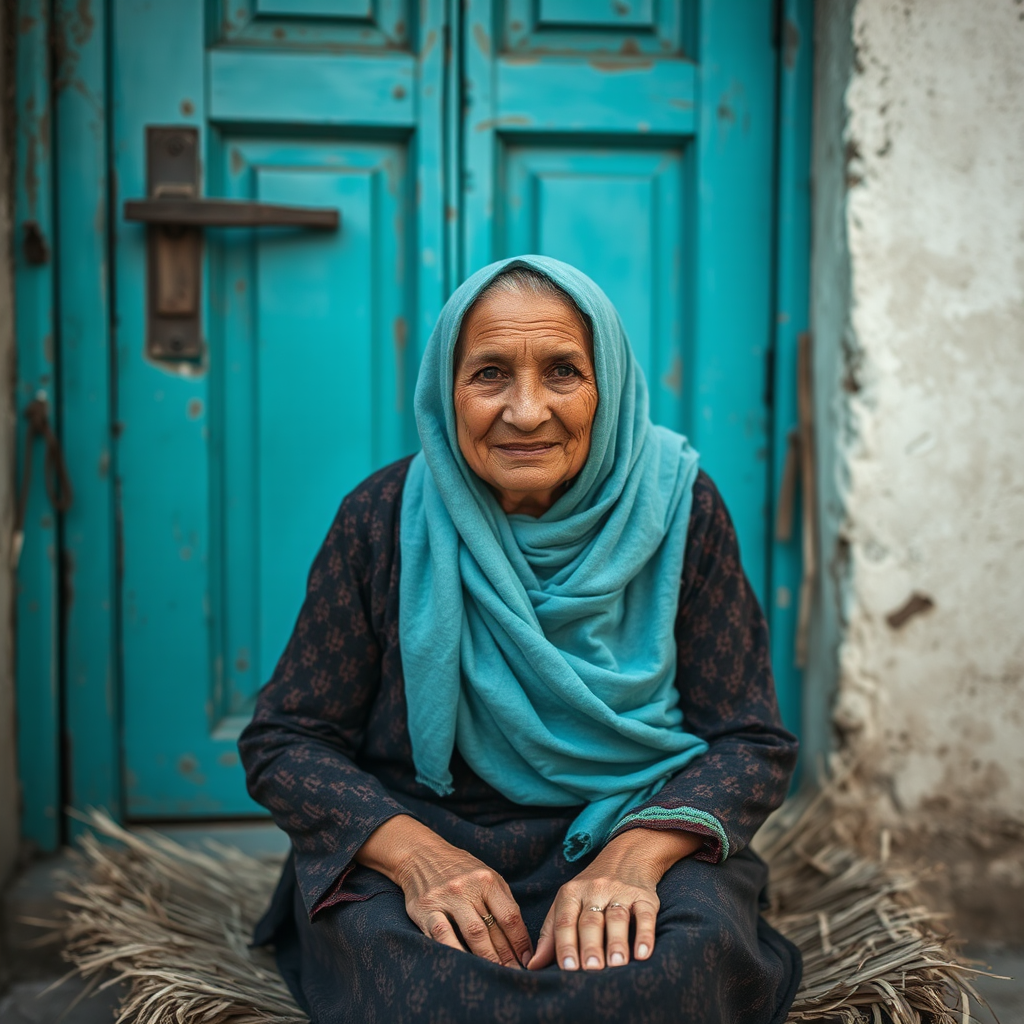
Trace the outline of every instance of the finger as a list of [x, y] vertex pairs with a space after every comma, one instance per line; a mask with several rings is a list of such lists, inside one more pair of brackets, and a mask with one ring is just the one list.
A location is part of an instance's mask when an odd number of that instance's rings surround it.
[[610, 967], [621, 966], [629, 962], [629, 929], [631, 917], [631, 911], [629, 906], [613, 902], [605, 910], [605, 927], [606, 961]]
[[459, 941], [446, 915], [438, 910], [429, 914], [419, 926], [425, 935], [446, 946], [465, 952], [465, 948]]
[[599, 903], [584, 905], [579, 916], [578, 928], [581, 963], [586, 970], [597, 970], [604, 968], [605, 932], [605, 922], [603, 910], [591, 908], [603, 906]]
[[462, 904], [459, 909], [450, 911], [461, 933], [463, 939], [469, 950], [476, 955], [495, 963], [501, 963], [500, 959], [492, 941], [490, 932], [479, 911], [471, 905]]
[[[503, 966], [520, 969], [521, 965], [512, 947], [495, 917], [493, 924], [488, 925], [490, 940], [497, 954], [499, 961]], [[488, 912], [486, 908], [481, 914], [485, 919], [485, 926]]]
[[526, 966], [531, 970], [539, 970], [550, 965], [555, 960], [555, 951], [553, 917], [553, 906], [549, 910], [542, 925], [535, 953]]
[[519, 907], [510, 892], [498, 890], [486, 895], [486, 905], [489, 912], [495, 917], [497, 928], [491, 930], [502, 933], [502, 937], [512, 949], [514, 958], [521, 964], [527, 964], [533, 953], [533, 947]]
[[577, 928], [581, 910], [581, 906], [578, 900], [570, 896], [564, 895], [560, 892], [556, 900], [554, 911], [554, 934], [557, 963], [561, 969], [573, 971], [579, 968], [578, 935]]
[[653, 953], [655, 937], [655, 928], [658, 906], [647, 901], [639, 900], [633, 906], [633, 912], [636, 922], [636, 934], [634, 946], [636, 959], [645, 960]]

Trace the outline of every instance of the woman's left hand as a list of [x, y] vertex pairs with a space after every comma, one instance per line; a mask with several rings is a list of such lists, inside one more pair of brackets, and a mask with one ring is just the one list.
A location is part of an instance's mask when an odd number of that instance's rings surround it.
[[630, 960], [629, 933], [631, 920], [635, 919], [636, 929], [633, 950], [636, 959], [647, 959], [654, 950], [656, 917], [661, 904], [655, 889], [668, 868], [700, 847], [702, 840], [694, 834], [680, 831], [638, 828], [627, 831], [609, 842], [588, 867], [575, 878], [561, 887], [544, 921], [535, 953], [527, 965], [530, 970], [539, 970], [556, 961], [563, 970], [592, 970], [625, 965]]

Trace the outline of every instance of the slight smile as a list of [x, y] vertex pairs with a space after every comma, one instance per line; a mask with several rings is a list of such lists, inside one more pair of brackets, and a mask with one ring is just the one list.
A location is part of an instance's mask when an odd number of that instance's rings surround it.
[[554, 443], [512, 443], [496, 445], [495, 447], [504, 454], [514, 457], [526, 457], [546, 454], [557, 447]]

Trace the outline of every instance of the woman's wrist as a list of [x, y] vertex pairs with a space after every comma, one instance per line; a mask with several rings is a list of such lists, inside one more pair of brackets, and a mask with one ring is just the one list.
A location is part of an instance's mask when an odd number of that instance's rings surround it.
[[649, 876], [655, 885], [675, 863], [700, 849], [703, 842], [701, 837], [693, 833], [677, 829], [656, 829], [644, 827], [634, 827], [621, 833], [606, 844], [599, 857], [611, 866], [633, 870]]
[[413, 869], [417, 858], [421, 858], [437, 844], [448, 847], [448, 843], [425, 825], [408, 815], [402, 814], [390, 818], [375, 829], [355, 855], [354, 860], [361, 865], [377, 871], [403, 888], [405, 880]]

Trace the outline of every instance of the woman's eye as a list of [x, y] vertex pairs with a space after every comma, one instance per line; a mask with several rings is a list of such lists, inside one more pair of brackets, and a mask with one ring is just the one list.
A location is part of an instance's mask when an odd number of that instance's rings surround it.
[[498, 379], [500, 374], [498, 368], [491, 366], [493, 367], [486, 367], [479, 372], [479, 377], [484, 380], [489, 381], [493, 381]]
[[556, 377], [567, 378], [574, 376], [577, 374], [576, 368], [568, 364], [560, 364], [554, 368], [554, 373]]

